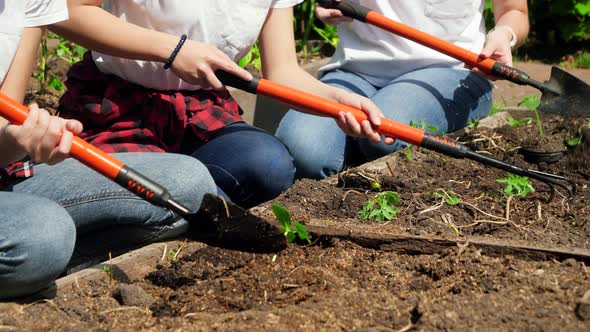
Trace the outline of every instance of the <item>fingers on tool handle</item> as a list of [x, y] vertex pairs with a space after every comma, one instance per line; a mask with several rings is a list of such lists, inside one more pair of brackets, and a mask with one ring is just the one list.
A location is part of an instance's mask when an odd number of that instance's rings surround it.
[[233, 87], [256, 95], [258, 84], [259, 79], [255, 77], [249, 81], [242, 79], [234, 75], [223, 70], [216, 70], [215, 73], [217, 77], [224, 85]]
[[316, 2], [318, 2], [322, 7], [326, 8], [330, 8], [337, 9], [341, 11], [343, 15], [361, 21], [365, 21], [370, 9], [359, 4], [350, 2], [345, 0], [340, 1], [326, 0], [320, 0]]

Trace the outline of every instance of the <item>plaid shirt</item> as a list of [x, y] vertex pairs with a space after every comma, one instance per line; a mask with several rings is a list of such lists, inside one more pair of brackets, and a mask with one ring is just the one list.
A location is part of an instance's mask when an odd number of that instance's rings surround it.
[[83, 60], [70, 69], [66, 83], [68, 90], [60, 100], [59, 112], [61, 117], [77, 119], [84, 124], [84, 132], [79, 136], [107, 153], [120, 152], [178, 152], [185, 137], [185, 130], [190, 129], [196, 138], [207, 142], [213, 132], [235, 122], [241, 122], [241, 111], [236, 101], [232, 98], [227, 90], [219, 91], [207, 90], [185, 91], [161, 91], [148, 89], [113, 75], [104, 74], [97, 68], [88, 51]]
[[20, 161], [12, 164], [6, 168], [0, 168], [0, 190], [12, 183], [19, 178], [26, 178], [30, 177], [34, 175], [33, 163], [30, 161]]
[[[243, 121], [241, 117], [242, 111], [227, 90], [220, 91], [208, 90], [184, 91], [160, 91], [148, 89], [132, 83], [113, 75], [104, 74], [97, 68], [88, 51], [83, 60], [70, 68], [66, 84], [68, 90], [60, 99], [59, 113], [62, 118], [76, 119], [83, 123], [84, 131], [80, 137], [107, 153], [122, 152], [179, 152], [185, 138], [208, 141], [214, 132], [232, 123]], [[33, 176], [32, 164], [20, 162], [12, 165], [7, 169], [0, 171], [0, 188], [16, 178]], [[191, 130], [192, 135], [185, 135], [187, 129]]]

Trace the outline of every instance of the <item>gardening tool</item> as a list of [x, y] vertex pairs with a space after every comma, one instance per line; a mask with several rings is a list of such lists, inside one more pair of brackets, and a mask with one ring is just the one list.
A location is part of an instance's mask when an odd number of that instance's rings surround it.
[[[517, 175], [530, 177], [547, 184], [551, 189], [550, 201], [553, 198], [556, 186], [560, 187], [567, 191], [567, 195], [571, 200], [575, 191], [575, 183], [565, 177], [529, 169], [510, 164], [473, 151], [454, 140], [447, 138], [432, 135], [424, 130], [400, 123], [382, 117], [381, 124], [376, 129], [380, 134], [453, 157], [458, 158], [467, 158], [478, 162], [482, 164], [504, 170]], [[320, 97], [274, 82], [261, 78], [257, 78], [247, 81], [225, 71], [217, 70], [216, 74], [222, 83], [250, 93], [270, 97], [287, 104], [312, 110], [317, 114], [337, 119], [339, 112], [347, 112], [352, 114], [359, 123], [368, 119], [367, 115], [361, 110]]]
[[527, 74], [520, 70], [500, 63], [490, 58], [482, 58], [480, 55], [463, 48], [437, 37], [390, 19], [362, 5], [345, 0], [340, 1], [328, 0], [317, 0], [321, 7], [339, 9], [345, 16], [371, 24], [438, 51], [479, 69], [488, 74], [505, 79], [520, 85], [529, 85], [536, 88], [542, 92], [541, 103], [537, 110], [544, 112], [558, 114], [564, 116], [590, 116], [590, 85], [570, 74], [554, 66], [552, 67], [550, 79], [543, 83], [530, 78]]
[[[204, 196], [200, 211], [194, 212], [173, 198], [168, 190], [154, 181], [78, 137], [74, 137], [71, 149], [70, 155], [87, 166], [122, 186], [143, 199], [155, 205], [169, 209], [181, 216], [193, 226], [198, 226], [203, 234], [195, 234], [208, 242], [230, 247], [256, 251], [276, 251], [286, 248], [286, 239], [276, 225], [272, 224], [240, 207], [217, 196], [209, 194]], [[23, 105], [0, 93], [0, 115], [15, 124], [22, 124], [28, 116], [28, 109]]]

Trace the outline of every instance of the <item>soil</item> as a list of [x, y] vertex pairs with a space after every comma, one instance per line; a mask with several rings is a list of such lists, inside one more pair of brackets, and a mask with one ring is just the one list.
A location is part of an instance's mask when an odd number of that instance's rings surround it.
[[[590, 260], [590, 213], [587, 202], [590, 192], [588, 119], [563, 119], [554, 115], [541, 115], [544, 136], [539, 135], [533, 113], [516, 110], [510, 112], [513, 118], [533, 117], [532, 123], [514, 127], [504, 125], [494, 129], [482, 128], [468, 129], [454, 136], [473, 151], [516, 165], [566, 177], [575, 183], [575, 195], [571, 200], [564, 188], [556, 187], [554, 193], [547, 184], [532, 180], [535, 191], [523, 197], [505, 195], [504, 184], [496, 181], [506, 176], [506, 172], [468, 159], [456, 159], [416, 147], [397, 153], [323, 181], [301, 180], [278, 198], [250, 210], [256, 215], [272, 220], [271, 204], [276, 203], [286, 206], [294, 218], [312, 229], [319, 226], [346, 234], [371, 234], [372, 239], [389, 238], [395, 235], [420, 238], [425, 243], [445, 239], [455, 244], [427, 252], [393, 245], [372, 245], [367, 241], [344, 240], [344, 236], [312, 234], [312, 244], [296, 243], [277, 253], [243, 252], [192, 241], [186, 242], [175, 257], [164, 252], [151, 272], [131, 280], [106, 271], [98, 281], [74, 283], [61, 289], [57, 298], [35, 302], [0, 304], [0, 330], [69, 331], [145, 330], [320, 331], [456, 331], [471, 330], [586, 331], [590, 329], [590, 274], [586, 265]], [[359, 212], [365, 203], [383, 191], [395, 191], [400, 197], [398, 216], [386, 222], [360, 221]], [[475, 243], [492, 240], [508, 246], [551, 248], [580, 253], [567, 259], [537, 258], [514, 254], [491, 255]], [[521, 152], [523, 147], [535, 151], [564, 151], [557, 161], [528, 162]], [[564, 143], [568, 133], [582, 137], [579, 145], [571, 146]], [[452, 193], [460, 199], [457, 205], [448, 205], [443, 196]], [[376, 181], [380, 189], [373, 189]]]

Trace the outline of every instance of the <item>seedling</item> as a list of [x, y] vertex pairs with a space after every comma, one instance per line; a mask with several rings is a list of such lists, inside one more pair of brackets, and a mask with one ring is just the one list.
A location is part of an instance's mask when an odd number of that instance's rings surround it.
[[438, 135], [439, 133], [439, 127], [438, 127], [434, 125], [427, 125], [423, 119], [422, 119], [418, 122], [420, 123], [413, 122], [415, 121], [410, 120], [409, 125], [415, 128], [421, 129], [423, 130], [427, 130], [434, 135]]
[[451, 206], [457, 205], [460, 201], [460, 200], [456, 194], [452, 191], [447, 191], [440, 189], [442, 190], [436, 191], [438, 192], [433, 192], [434, 197], [437, 198], [444, 198], [445, 203]]
[[378, 194], [375, 199], [369, 199], [362, 208], [359, 212], [359, 216], [361, 220], [369, 220], [373, 219], [377, 222], [381, 222], [385, 220], [390, 220], [394, 218], [401, 209], [395, 206], [400, 204], [400, 198], [396, 192], [389, 191], [385, 191]]
[[381, 188], [381, 184], [379, 182], [375, 181], [373, 181], [371, 185], [371, 188], [374, 190], [379, 190]]
[[537, 109], [540, 104], [540, 100], [538, 96], [534, 94], [533, 94], [526, 96], [518, 103], [518, 107], [523, 105], [529, 110], [534, 112], [539, 132], [540, 136], [544, 136], [542, 125], [542, 123], [540, 119], [539, 113]]
[[576, 135], [572, 134], [569, 132], [566, 133], [565, 141], [566, 145], [573, 148], [574, 147], [580, 144], [582, 140], [582, 136], [580, 135]]
[[525, 117], [518, 120], [511, 117], [509, 118], [507, 118], [506, 121], [508, 125], [514, 127], [518, 127], [524, 124], [528, 125], [529, 124], [532, 122], [532, 118], [530, 117]]
[[112, 255], [110, 251], [109, 253], [109, 264], [107, 265], [103, 265], [102, 270], [105, 274], [106, 273], [109, 279], [109, 285], [114, 279], [114, 278], [112, 266]]
[[178, 262], [177, 253], [175, 250], [171, 249], [170, 249], [168, 253], [168, 255], [170, 262], [175, 263], [177, 260]]
[[498, 113], [503, 110], [506, 106], [506, 102], [504, 101], [500, 103], [498, 103], [494, 102], [492, 105], [489, 113], [488, 116]]
[[404, 152], [403, 152], [408, 161], [412, 161], [413, 157], [411, 146], [412, 145], [408, 145], [404, 150]]
[[307, 241], [309, 243], [311, 243], [308, 233], [304, 225], [296, 221], [292, 221], [290, 214], [286, 208], [278, 204], [273, 204], [272, 209], [288, 242], [291, 243], [297, 238]]
[[528, 177], [521, 176], [515, 175], [511, 173], [507, 173], [507, 177], [503, 178], [497, 179], [497, 182], [506, 184], [504, 191], [507, 196], [511, 196], [517, 194], [524, 198], [527, 194], [536, 191], [530, 182]]
[[475, 129], [477, 128], [480, 123], [480, 119], [476, 119], [474, 120], [469, 122], [467, 126], [470, 128]]

